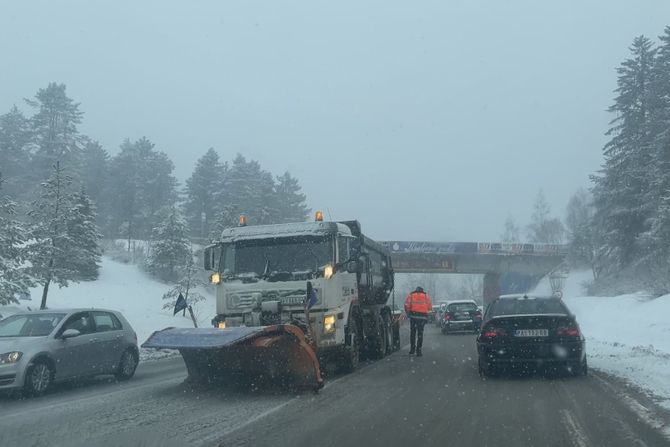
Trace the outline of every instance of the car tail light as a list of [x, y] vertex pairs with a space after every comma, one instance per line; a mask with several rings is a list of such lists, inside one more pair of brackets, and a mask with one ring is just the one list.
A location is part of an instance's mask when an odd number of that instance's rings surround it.
[[507, 331], [501, 328], [489, 327], [483, 330], [482, 337], [487, 338], [494, 338], [503, 337], [507, 335]]
[[449, 313], [445, 313], [444, 316], [444, 320], [447, 321], [445, 320], [449, 320], [451, 319], [451, 315]]
[[557, 330], [557, 335], [563, 337], [580, 337], [581, 333], [579, 327], [573, 326], [569, 327], [559, 327]]

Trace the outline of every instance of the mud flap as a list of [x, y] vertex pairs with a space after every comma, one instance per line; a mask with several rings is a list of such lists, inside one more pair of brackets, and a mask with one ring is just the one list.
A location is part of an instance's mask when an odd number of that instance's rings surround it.
[[304, 389], [319, 390], [323, 385], [319, 362], [314, 350], [307, 340], [302, 330], [296, 326], [288, 324], [261, 327], [245, 327], [221, 329], [209, 328], [173, 328], [156, 332], [141, 346], [145, 348], [168, 349], [179, 349], [189, 372], [189, 380], [200, 382], [222, 382], [239, 381], [279, 383]]

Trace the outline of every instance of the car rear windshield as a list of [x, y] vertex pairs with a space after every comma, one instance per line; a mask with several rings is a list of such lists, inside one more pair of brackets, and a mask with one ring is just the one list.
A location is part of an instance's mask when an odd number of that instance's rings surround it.
[[488, 313], [489, 317], [505, 315], [543, 314], [569, 314], [568, 310], [560, 300], [556, 299], [544, 299], [520, 298], [518, 299], [501, 299], [497, 300], [492, 303]]
[[0, 321], [0, 337], [37, 337], [49, 335], [58, 324], [66, 315], [62, 313], [43, 313], [28, 315], [23, 314], [19, 315], [14, 315]]
[[453, 303], [455, 304], [450, 304], [448, 307], [448, 311], [451, 312], [465, 312], [476, 311], [478, 308], [476, 304], [472, 303]]

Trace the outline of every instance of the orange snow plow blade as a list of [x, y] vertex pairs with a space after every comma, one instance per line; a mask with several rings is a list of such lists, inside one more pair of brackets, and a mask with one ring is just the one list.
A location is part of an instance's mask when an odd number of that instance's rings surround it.
[[291, 323], [261, 327], [242, 327], [221, 329], [209, 328], [172, 328], [154, 332], [142, 346], [146, 348], [167, 349], [178, 349], [183, 357], [191, 380], [210, 382], [221, 381], [225, 382], [240, 381], [247, 383], [280, 383], [305, 389], [319, 390], [323, 385], [318, 358], [301, 329]]

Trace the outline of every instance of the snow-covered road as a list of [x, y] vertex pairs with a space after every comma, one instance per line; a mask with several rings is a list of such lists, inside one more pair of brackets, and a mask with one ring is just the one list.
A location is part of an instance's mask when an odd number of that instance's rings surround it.
[[296, 398], [292, 394], [252, 393], [210, 389], [195, 389], [184, 383], [187, 373], [181, 357], [142, 363], [135, 377], [130, 382], [118, 383], [109, 378], [90, 379], [76, 384], [65, 384], [57, 386], [44, 397], [22, 400], [0, 394], [0, 443], [3, 447], [16, 446], [56, 446], [69, 447], [102, 446], [140, 446], [145, 445], [171, 447], [208, 444], [217, 441], [226, 430], [244, 427], [251, 420]]

